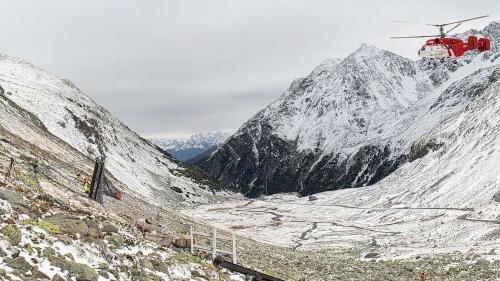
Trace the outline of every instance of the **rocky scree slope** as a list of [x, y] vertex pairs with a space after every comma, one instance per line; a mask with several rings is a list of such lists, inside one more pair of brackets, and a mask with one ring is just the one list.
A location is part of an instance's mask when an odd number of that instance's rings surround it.
[[232, 136], [201, 166], [209, 172], [211, 176], [229, 185], [237, 187], [248, 196], [253, 197], [264, 193], [291, 192], [297, 191], [304, 195], [323, 191], [370, 185], [387, 176], [404, 163], [421, 156], [434, 146], [418, 147], [416, 141], [440, 122], [456, 113], [474, 99], [474, 86], [481, 87], [481, 83], [468, 76], [479, 70], [476, 76], [486, 78], [491, 71], [485, 69], [499, 63], [498, 43], [500, 39], [498, 32], [499, 22], [493, 22], [480, 32], [470, 31], [459, 36], [475, 33], [479, 36], [488, 36], [492, 41], [493, 51], [482, 53], [473, 52], [459, 59], [457, 65], [450, 62], [436, 65], [421, 61], [413, 61], [384, 50], [364, 44], [343, 60], [329, 59], [316, 68], [308, 77], [295, 80], [283, 95], [248, 121]]
[[[25, 61], [0, 54], [0, 93], [4, 107], [18, 109], [29, 115], [46, 131], [45, 138], [58, 138], [80, 153], [78, 158], [91, 160], [98, 156], [106, 156], [106, 169], [126, 188], [128, 192], [158, 203], [185, 204], [204, 202], [212, 202], [228, 194], [224, 192], [217, 192], [211, 188], [210, 183], [204, 176], [184, 166], [149, 142], [143, 139], [84, 94], [68, 80], [59, 78]], [[23, 130], [9, 124], [16, 124], [20, 121], [6, 119], [1, 125], [13, 134], [33, 145], [42, 147], [46, 146], [43, 141], [31, 139], [30, 129]], [[46, 150], [47, 154], [61, 155], [66, 152], [55, 150]]]
[[217, 270], [210, 262], [189, 254], [181, 254], [143, 239], [142, 234], [137, 231], [131, 222], [104, 208], [84, 197], [69, 200], [57, 199], [45, 193], [21, 182], [0, 181], [0, 266], [0, 280], [50, 280], [54, 281], [77, 280], [93, 281], [124, 280], [244, 280], [241, 276]]

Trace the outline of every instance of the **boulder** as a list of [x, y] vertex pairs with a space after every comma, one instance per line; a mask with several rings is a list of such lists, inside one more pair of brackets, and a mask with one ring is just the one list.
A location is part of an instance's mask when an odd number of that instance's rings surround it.
[[74, 236], [78, 234], [82, 236], [87, 235], [89, 229], [84, 221], [77, 217], [68, 214], [60, 213], [55, 215], [45, 218], [45, 222], [46, 221], [50, 223], [59, 227], [62, 233]]
[[498, 192], [494, 194], [493, 199], [495, 202], [500, 202], [500, 192]]
[[110, 277], [108, 272], [101, 270], [98, 272], [99, 276], [100, 276], [106, 279], [110, 279], [108, 278]]
[[5, 189], [1, 189], [3, 190], [0, 190], [0, 198], [3, 199], [9, 203], [10, 203], [12, 210], [13, 210], [20, 214], [26, 214], [32, 218], [36, 218], [40, 216], [41, 215], [38, 209], [36, 208], [22, 197], [16, 192], [12, 190]]
[[73, 239], [67, 235], [65, 234], [60, 234], [62, 235], [57, 235], [58, 239], [66, 245], [71, 245], [73, 243]]
[[143, 267], [148, 269], [152, 271], [156, 271], [155, 270], [154, 266], [152, 262], [146, 259], [143, 259], [141, 262], [141, 263]]
[[74, 261], [74, 258], [72, 254], [71, 253], [67, 253], [63, 255], [65, 257], [69, 259], [70, 260]]
[[59, 234], [61, 231], [59, 226], [53, 224], [43, 220], [34, 220], [31, 219], [23, 221], [23, 224], [27, 225], [27, 227], [29, 227], [36, 226], [44, 230], [48, 233], [53, 235], [55, 234]]
[[10, 257], [12, 258], [16, 258], [20, 255], [20, 251], [19, 248], [15, 247], [14, 246], [11, 250], [11, 254]]
[[20, 243], [22, 236], [22, 234], [20, 230], [14, 225], [6, 225], [8, 226], [4, 226], [0, 231], [6, 238], [8, 242], [12, 245], [16, 246]]
[[113, 234], [109, 236], [108, 235], [106, 239], [114, 246], [117, 248], [121, 248], [122, 247], [124, 243], [124, 239], [120, 236], [116, 234]]
[[100, 229], [99, 228], [99, 223], [96, 219], [92, 218], [89, 219], [85, 221], [85, 222], [89, 230], [88, 234], [87, 232], [87, 237], [93, 239], [98, 239], [103, 237], [104, 236]]
[[55, 274], [51, 280], [52, 281], [66, 281], [66, 279], [65, 279], [58, 274]]
[[1, 191], [0, 189], [0, 198], [5, 200], [10, 203], [13, 207], [18, 206], [23, 207], [28, 209], [31, 207], [29, 203], [17, 193], [14, 191], [6, 189], [2, 189]]
[[23, 247], [31, 256], [34, 252], [34, 250], [32, 246], [30, 245], [32, 244], [25, 244]]
[[52, 257], [56, 255], [56, 253], [55, 249], [54, 249], [50, 247], [47, 247], [43, 249], [42, 254], [44, 256], [48, 258]]
[[109, 269], [109, 265], [108, 264], [103, 262], [104, 263], [99, 263], [98, 268], [102, 270], [104, 270]]
[[118, 232], [118, 228], [112, 224], [108, 222], [104, 222], [101, 231], [105, 233], [116, 233]]
[[32, 276], [37, 279], [40, 280], [50, 280], [49, 276], [46, 275], [46, 274], [39, 270], [37, 266], [35, 266], [32, 270]]
[[61, 258], [55, 258], [51, 263], [52, 266], [61, 268], [63, 270], [67, 270], [71, 276], [75, 276], [77, 281], [98, 281], [98, 275], [96, 271], [91, 267], [85, 264], [83, 264]]
[[19, 256], [15, 258], [11, 258], [9, 257], [4, 259], [4, 262], [10, 267], [14, 269], [17, 269], [21, 271], [25, 272], [31, 269], [31, 267], [24, 257], [20, 256]]
[[379, 253], [373, 252], [366, 254], [364, 258], [375, 258], [379, 257]]
[[192, 271], [191, 269], [191, 274], [192, 278], [196, 278], [207, 279], [207, 275], [206, 272], [201, 269], [193, 269]]
[[97, 229], [91, 228], [89, 228], [89, 230], [87, 234], [87, 237], [93, 239], [101, 239], [99, 238], [103, 237], [101, 232]]

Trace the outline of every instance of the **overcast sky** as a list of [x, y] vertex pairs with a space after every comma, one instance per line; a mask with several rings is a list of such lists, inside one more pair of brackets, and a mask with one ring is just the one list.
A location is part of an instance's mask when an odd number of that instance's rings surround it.
[[147, 137], [152, 136], [184, 135], [198, 132], [236, 129], [250, 117], [275, 99], [285, 90], [293, 79], [307, 75], [315, 66], [328, 57], [345, 57], [364, 42], [416, 60], [416, 51], [422, 44], [423, 40], [388, 40], [389, 35], [404, 35], [434, 34], [435, 30], [430, 26], [393, 23], [389, 20], [403, 20], [421, 23], [440, 23], [488, 14], [491, 18], [468, 23], [456, 31], [482, 27], [490, 21], [500, 19], [500, 4], [498, 0], [409, 1], [395, 0], [336, 1], [250, 0], [245, 1], [183, 0], [90, 1], [2, 0], [0, 4], [0, 52], [25, 59], [57, 75], [71, 80], [88, 95], [140, 134]]

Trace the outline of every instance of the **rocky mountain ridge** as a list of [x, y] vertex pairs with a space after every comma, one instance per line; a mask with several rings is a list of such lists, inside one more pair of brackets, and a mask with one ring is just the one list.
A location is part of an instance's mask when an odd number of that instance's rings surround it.
[[[387, 176], [402, 164], [421, 154], [416, 145], [419, 138], [443, 120], [451, 116], [466, 106], [475, 96], [472, 92], [480, 90], [499, 61], [497, 47], [486, 53], [472, 52], [458, 59], [456, 65], [451, 61], [436, 65], [421, 61], [413, 61], [374, 47], [364, 44], [344, 60], [330, 60], [327, 67], [320, 66], [306, 78], [295, 80], [283, 95], [248, 121], [215, 152], [202, 166], [215, 178], [229, 185], [237, 187], [248, 196], [257, 196], [266, 192], [271, 193], [297, 191], [304, 195], [322, 191], [370, 185]], [[498, 32], [499, 22], [493, 22], [480, 32], [470, 31], [459, 36], [475, 33], [479, 36], [486, 35], [492, 40], [492, 46], [497, 46], [500, 38]]]

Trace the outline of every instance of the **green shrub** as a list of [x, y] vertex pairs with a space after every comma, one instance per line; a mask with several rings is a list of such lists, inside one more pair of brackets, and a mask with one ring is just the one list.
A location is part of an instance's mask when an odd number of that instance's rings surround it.
[[36, 226], [43, 229], [49, 233], [54, 235], [56, 234], [60, 234], [60, 227], [49, 222], [41, 220], [39, 221], [37, 221], [29, 219], [30, 220], [25, 220], [21, 223], [26, 224]]

